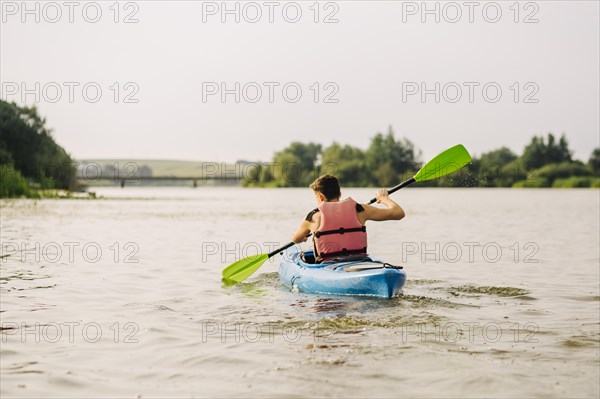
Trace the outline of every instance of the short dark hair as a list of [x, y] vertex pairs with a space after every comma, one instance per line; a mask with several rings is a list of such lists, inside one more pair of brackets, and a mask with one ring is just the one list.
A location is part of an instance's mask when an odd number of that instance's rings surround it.
[[341, 192], [339, 182], [337, 178], [331, 175], [322, 175], [315, 180], [309, 187], [314, 191], [323, 194], [328, 201], [336, 199], [341, 196]]

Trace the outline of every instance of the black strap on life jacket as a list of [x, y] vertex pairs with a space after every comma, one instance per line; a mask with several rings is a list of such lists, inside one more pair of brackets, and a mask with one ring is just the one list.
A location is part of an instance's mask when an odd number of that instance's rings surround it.
[[362, 227], [352, 228], [341, 228], [332, 230], [322, 231], [318, 231], [314, 233], [316, 239], [324, 235], [337, 234], [343, 234], [353, 232], [366, 232], [366, 227], [364, 224]]
[[315, 213], [319, 212], [320, 211], [316, 208], [314, 209], [308, 213], [305, 219], [307, 221], [312, 221], [312, 218]]

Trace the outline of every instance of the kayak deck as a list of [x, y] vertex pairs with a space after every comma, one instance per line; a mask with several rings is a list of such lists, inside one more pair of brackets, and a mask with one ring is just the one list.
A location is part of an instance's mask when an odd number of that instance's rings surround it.
[[[389, 298], [398, 294], [405, 282], [406, 278], [405, 272], [389, 265], [374, 258], [343, 262], [315, 264], [307, 263], [302, 260], [302, 252], [286, 252], [280, 263], [279, 270], [279, 277], [282, 284], [292, 289], [297, 289], [302, 292], [341, 295], [362, 295]], [[305, 253], [309, 258], [313, 253], [309, 251]]]

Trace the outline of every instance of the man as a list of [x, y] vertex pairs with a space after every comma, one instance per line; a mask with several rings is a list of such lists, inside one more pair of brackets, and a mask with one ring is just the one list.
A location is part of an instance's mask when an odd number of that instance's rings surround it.
[[314, 251], [316, 262], [322, 262], [349, 255], [367, 255], [367, 239], [365, 223], [369, 220], [377, 221], [398, 220], [404, 218], [405, 212], [399, 205], [389, 198], [387, 190], [381, 189], [376, 192], [377, 203], [383, 204], [386, 208], [380, 208], [365, 204], [359, 204], [351, 198], [340, 200], [341, 194], [340, 186], [337, 178], [330, 175], [323, 175], [316, 179], [310, 186], [316, 196], [317, 208], [309, 213], [292, 236], [292, 241], [296, 243], [305, 242], [309, 233], [313, 233]]

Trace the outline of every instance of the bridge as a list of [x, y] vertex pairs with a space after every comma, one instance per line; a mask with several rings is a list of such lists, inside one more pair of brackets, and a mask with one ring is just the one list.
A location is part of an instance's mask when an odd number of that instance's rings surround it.
[[121, 187], [125, 187], [128, 184], [135, 184], [140, 181], [190, 181], [195, 189], [198, 185], [198, 182], [205, 183], [209, 181], [213, 182], [220, 181], [226, 183], [241, 183], [244, 177], [242, 176], [230, 174], [226, 174], [224, 175], [192, 176], [138, 176], [134, 175], [130, 176], [100, 176], [89, 178], [78, 176], [77, 179], [78, 183], [86, 184], [89, 185], [99, 181], [112, 181], [120, 184]]

